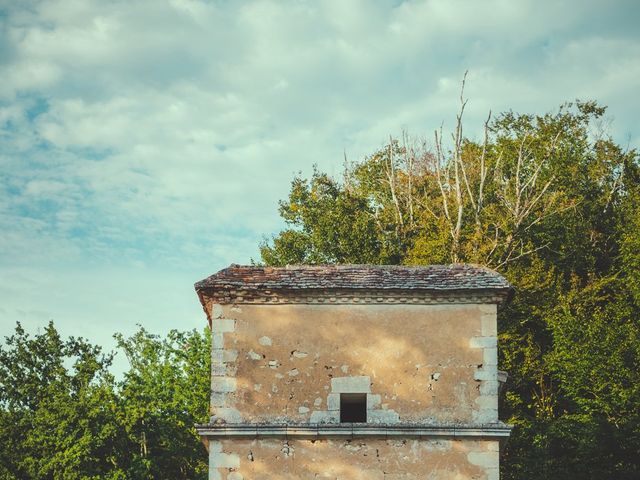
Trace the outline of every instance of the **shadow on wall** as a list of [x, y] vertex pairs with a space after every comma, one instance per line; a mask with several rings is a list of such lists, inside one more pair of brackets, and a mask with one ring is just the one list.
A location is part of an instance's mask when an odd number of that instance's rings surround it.
[[227, 447], [237, 453], [226, 453], [227, 442], [222, 443], [221, 455], [228, 465], [217, 470], [222, 480], [239, 480], [259, 478], [297, 479], [335, 478], [355, 480], [428, 479], [483, 479], [488, 472], [481, 463], [490, 460], [497, 462], [497, 442], [483, 441], [461, 442], [454, 440], [419, 440], [415, 439], [401, 440], [293, 440], [272, 439], [268, 440], [235, 440]]
[[370, 393], [380, 398], [379, 408], [399, 412], [403, 421], [420, 421], [450, 423], [471, 421], [480, 386], [470, 373], [483, 367], [482, 349], [470, 347], [470, 338], [480, 334], [481, 305], [398, 306], [394, 305], [336, 306], [296, 305], [277, 306], [263, 305], [242, 305], [234, 307], [225, 307], [224, 317], [236, 319], [234, 331], [224, 334], [224, 348], [235, 358], [225, 366], [225, 374], [235, 378], [235, 391], [227, 397], [227, 406], [237, 406], [247, 421], [288, 421], [308, 422], [313, 412], [327, 410], [332, 390], [332, 378], [365, 376], [371, 379]]

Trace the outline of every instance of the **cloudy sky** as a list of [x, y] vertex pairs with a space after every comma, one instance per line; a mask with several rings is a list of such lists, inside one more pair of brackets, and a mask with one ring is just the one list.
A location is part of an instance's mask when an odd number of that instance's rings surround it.
[[286, 196], [294, 172], [310, 173], [312, 164], [339, 175], [344, 154], [354, 161], [379, 148], [388, 137], [404, 130], [425, 136], [444, 121], [445, 128], [453, 123], [461, 77], [467, 69], [468, 131], [477, 130], [489, 110], [543, 113], [575, 98], [595, 99], [608, 106], [609, 131], [618, 142], [637, 147], [640, 136], [640, 29], [640, 4], [636, 1], [362, 1], [350, 0], [320, 1], [93, 0], [0, 0], [0, 336], [11, 332], [17, 320], [34, 332], [52, 318], [64, 334], [80, 335], [110, 347], [112, 332], [131, 333], [138, 322], [155, 332], [204, 326], [205, 320], [193, 290], [194, 282], [233, 262], [245, 263], [258, 256], [258, 243], [281, 228], [276, 201]]

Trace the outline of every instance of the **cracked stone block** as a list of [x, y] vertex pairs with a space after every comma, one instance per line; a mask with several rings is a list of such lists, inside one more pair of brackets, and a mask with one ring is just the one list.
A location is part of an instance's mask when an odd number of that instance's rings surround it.
[[488, 336], [486, 337], [471, 337], [468, 345], [472, 348], [497, 348], [497, 338], [494, 336]]
[[491, 371], [487, 370], [476, 370], [474, 373], [474, 379], [478, 381], [496, 381], [497, 383], [497, 371], [495, 370]]
[[212, 335], [212, 348], [215, 349], [223, 349], [224, 347], [224, 340], [223, 333], [219, 332], [212, 332], [211, 337]]
[[236, 391], [237, 384], [236, 383], [236, 379], [231, 377], [212, 377], [212, 390], [215, 392], [232, 392]]
[[375, 408], [380, 406], [381, 402], [381, 395], [373, 394], [368, 394], [367, 397], [367, 410], [372, 410]]
[[239, 456], [235, 454], [229, 454], [221, 452], [210, 452], [210, 464], [217, 468], [239, 468], [240, 464]]
[[370, 393], [371, 390], [370, 385], [370, 376], [350, 376], [348, 377], [335, 377], [331, 379], [332, 393]]
[[340, 409], [340, 394], [334, 393], [332, 393], [327, 396], [327, 406], [328, 410], [333, 411], [339, 411]]
[[222, 305], [218, 304], [213, 304], [212, 309], [212, 316], [215, 320], [216, 319], [222, 318], [224, 314]]
[[235, 320], [231, 319], [215, 319], [212, 323], [212, 332], [233, 332], [235, 329]]
[[497, 348], [485, 348], [483, 351], [483, 366], [497, 366], [498, 362], [498, 357]]

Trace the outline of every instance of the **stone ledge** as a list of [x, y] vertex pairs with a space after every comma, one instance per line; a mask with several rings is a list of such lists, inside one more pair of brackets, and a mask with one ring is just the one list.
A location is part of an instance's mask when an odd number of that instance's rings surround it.
[[411, 437], [416, 438], [449, 437], [457, 438], [470, 437], [494, 437], [502, 438], [509, 437], [512, 426], [500, 422], [491, 424], [462, 426], [448, 425], [433, 426], [417, 425], [393, 425], [377, 424], [373, 425], [352, 423], [340, 424], [225, 424], [221, 425], [209, 424], [196, 425], [196, 430], [200, 436], [211, 438], [230, 438], [291, 437], [316, 439], [337, 437], [360, 438], [368, 437], [381, 438]]
[[473, 304], [502, 304], [508, 296], [508, 291], [484, 290], [439, 291], [402, 289], [398, 290], [372, 289], [344, 289], [334, 290], [330, 289], [290, 290], [246, 290], [238, 287], [237, 289], [199, 292], [213, 303], [218, 311], [223, 305], [236, 304], [260, 304], [265, 305], [276, 304], [317, 304], [324, 305], [357, 304], [393, 304], [442, 305]]

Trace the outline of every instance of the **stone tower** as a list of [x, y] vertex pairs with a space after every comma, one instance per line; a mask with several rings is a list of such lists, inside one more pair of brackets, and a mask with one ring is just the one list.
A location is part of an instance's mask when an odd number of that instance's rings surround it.
[[498, 420], [499, 373], [497, 363], [496, 310], [512, 290], [504, 278], [489, 269], [468, 265], [439, 265], [420, 267], [351, 265], [335, 266], [296, 266], [280, 268], [232, 265], [195, 285], [212, 329], [211, 422], [197, 428], [209, 446], [210, 479], [245, 480], [282, 479], [499, 479], [499, 442], [509, 436], [511, 428]]

